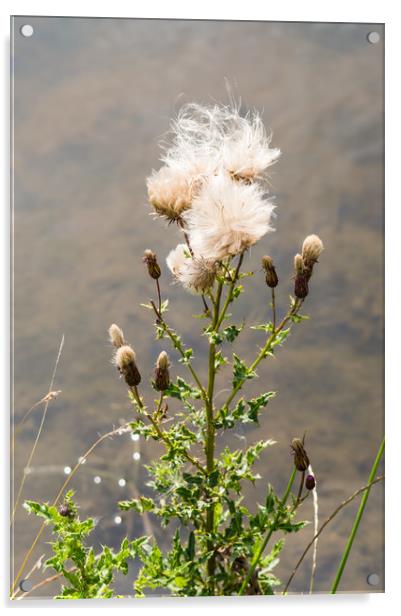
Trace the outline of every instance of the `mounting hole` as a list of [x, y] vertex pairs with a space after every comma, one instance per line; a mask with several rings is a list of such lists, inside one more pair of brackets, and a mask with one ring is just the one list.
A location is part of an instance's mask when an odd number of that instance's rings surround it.
[[20, 29], [21, 35], [27, 38], [28, 38], [32, 36], [34, 31], [33, 27], [29, 24], [24, 24]]
[[367, 576], [367, 583], [371, 586], [378, 586], [380, 582], [380, 578], [378, 574], [374, 573], [372, 573]]
[[368, 33], [367, 38], [368, 42], [372, 44], [376, 44], [380, 41], [380, 37], [381, 38], [379, 33], [375, 31], [373, 31]]
[[31, 590], [33, 585], [31, 581], [28, 579], [24, 579], [23, 581], [22, 579], [19, 585], [22, 592], [27, 592]]

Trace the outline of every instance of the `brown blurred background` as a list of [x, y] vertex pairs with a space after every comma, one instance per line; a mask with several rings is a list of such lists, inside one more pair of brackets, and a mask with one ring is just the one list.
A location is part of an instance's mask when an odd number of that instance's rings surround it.
[[[290, 473], [289, 441], [307, 431], [307, 447], [317, 476], [321, 522], [348, 495], [365, 483], [383, 432], [383, 26], [372, 24], [277, 23], [19, 17], [14, 19], [14, 393], [15, 420], [46, 394], [62, 333], [65, 343], [54, 387], [63, 391], [49, 409], [43, 432], [22, 497], [52, 500], [65, 477], [63, 467], [72, 466], [96, 437], [131, 417], [124, 388], [111, 365], [106, 332], [111, 322], [118, 322], [137, 351], [146, 386], [157, 354], [164, 346], [154, 340], [151, 314], [139, 306], [155, 293], [141, 263], [142, 250], [151, 247], [162, 261], [180, 239], [178, 231], [149, 216], [144, 177], [160, 165], [158, 141], [168, 128], [170, 119], [184, 102], [227, 102], [226, 78], [246, 108], [258, 107], [283, 154], [272, 173], [272, 193], [276, 195], [276, 232], [263, 239], [247, 258], [247, 267], [258, 271], [261, 254], [273, 255], [281, 281], [277, 297], [284, 311], [291, 286], [292, 258], [307, 233], [319, 233], [327, 247], [314, 276], [305, 310], [312, 318], [298, 327], [274, 359], [264, 364], [249, 391], [277, 390], [279, 395], [262, 415], [261, 426], [227, 432], [223, 441], [237, 447], [261, 438], [274, 438], [278, 444], [266, 452], [257, 468], [264, 479], [245, 493], [251, 507], [263, 499], [267, 480], [281, 492]], [[72, 482], [83, 515], [97, 517], [94, 542], [117, 545], [125, 534], [133, 537], [145, 532], [139, 515], [129, 512], [116, 525], [117, 501], [149, 490], [144, 465], [162, 450], [155, 443], [133, 442], [127, 434], [101, 445]], [[381, 591], [384, 587], [383, 487], [374, 487], [340, 589], [350, 591]], [[357, 502], [342, 512], [320, 538], [315, 590], [328, 591], [357, 508]], [[172, 285], [165, 267], [162, 290], [170, 299], [169, 319], [195, 351], [197, 367], [204, 365], [205, 345], [197, 340], [198, 323], [189, 316], [201, 310], [198, 300]], [[266, 320], [268, 296], [260, 273], [248, 281], [236, 315], [249, 325]], [[34, 410], [17, 440], [14, 461], [17, 488], [40, 421], [41, 409]], [[40, 523], [19, 508], [14, 537], [14, 565], [19, 565]], [[314, 530], [312, 525], [297, 535], [289, 536], [277, 572], [284, 582]], [[262, 336], [249, 330], [234, 347], [250, 359]], [[292, 591], [308, 592], [311, 561], [308, 556], [294, 581]], [[118, 577], [117, 591], [131, 594], [135, 566], [127, 577]], [[25, 39], [18, 32], [24, 22], [34, 26], [34, 36]], [[306, 502], [301, 516], [313, 520], [312, 502]], [[382, 41], [370, 45], [366, 34], [379, 31]], [[155, 534], [163, 544], [167, 535], [150, 519]], [[378, 573], [380, 583], [372, 588], [366, 581], [370, 573]], [[38, 595], [51, 597], [56, 587], [47, 586]], [[183, 371], [173, 353], [173, 375]], [[43, 540], [35, 553], [37, 557], [48, 549]]]

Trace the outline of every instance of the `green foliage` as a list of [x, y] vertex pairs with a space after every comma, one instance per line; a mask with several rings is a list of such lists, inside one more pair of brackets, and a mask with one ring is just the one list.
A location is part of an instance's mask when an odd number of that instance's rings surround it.
[[171, 383], [167, 390], [165, 391], [165, 395], [172, 398], [176, 398], [182, 401], [185, 401], [189, 399], [197, 399], [201, 398], [201, 393], [199, 389], [193, 387], [189, 384], [181, 377], [177, 377], [176, 383]]
[[258, 423], [259, 412], [262, 408], [266, 407], [270, 400], [275, 397], [276, 393], [274, 392], [267, 392], [255, 398], [248, 400], [241, 398], [233, 409], [225, 406], [219, 410], [215, 420], [215, 424], [216, 428], [234, 428], [237, 422], [246, 423]]
[[[87, 537], [94, 527], [94, 521], [90, 518], [80, 521], [76, 507], [72, 499], [73, 494], [71, 491], [66, 494], [63, 509], [57, 509], [56, 507], [27, 500], [24, 505], [28, 512], [44, 518], [47, 524], [51, 525], [53, 534], [57, 536], [56, 540], [50, 543], [54, 555], [45, 561], [44, 568], [51, 568], [57, 573], [61, 573], [67, 583], [62, 585], [60, 592], [55, 598], [62, 599], [101, 598], [111, 598], [113, 594], [112, 584], [115, 572], [118, 571], [126, 575], [128, 571], [128, 561], [134, 554], [131, 542], [125, 538], [121, 544], [119, 551], [116, 553], [107, 546], [103, 546], [102, 550], [95, 555], [94, 549], [86, 544]], [[68, 512], [63, 516], [60, 511]]]
[[207, 335], [210, 344], [214, 344], [216, 345], [221, 344], [224, 342], [228, 342], [230, 343], [234, 342], [243, 329], [244, 325], [239, 326], [232, 324], [227, 326], [224, 330], [218, 332], [214, 330], [211, 325], [205, 329], [205, 335]]
[[220, 368], [228, 363], [228, 358], [224, 356], [223, 355], [221, 350], [220, 350], [216, 352], [214, 360], [214, 364], [215, 372], [217, 373]]
[[[64, 576], [59, 598], [113, 597], [112, 581], [116, 571], [127, 574], [129, 558], [138, 558], [141, 568], [133, 585], [137, 597], [144, 597], [147, 590], [164, 592], [177, 596], [237, 595], [249, 573], [248, 594], [272, 595], [280, 582], [274, 573], [284, 542], [283, 535], [299, 531], [306, 523], [295, 520], [299, 500], [293, 495], [291, 505], [283, 503], [270, 484], [263, 504], [254, 504], [251, 510], [244, 502], [244, 488], [247, 483], [255, 484], [261, 477], [254, 467], [263, 455], [263, 474], [273, 476], [276, 460], [266, 451], [274, 444], [274, 440], [260, 440], [239, 449], [216, 446], [222, 430], [235, 428], [240, 424], [258, 424], [260, 414], [275, 396], [275, 392], [268, 391], [251, 398], [235, 398], [247, 381], [256, 377], [256, 369], [264, 358], [274, 354], [276, 348], [285, 342], [293, 325], [308, 317], [298, 315], [298, 302], [292, 298], [287, 315], [275, 331], [271, 321], [251, 328], [264, 333], [265, 342], [249, 365], [234, 352], [232, 356], [232, 382], [219, 383], [220, 393], [227, 391], [226, 401], [216, 397], [218, 371], [229, 362], [219, 345], [233, 344], [245, 326], [224, 323], [231, 317], [226, 309], [244, 290], [238, 279], [253, 273], [241, 274], [229, 259], [225, 265], [225, 274], [219, 273], [213, 297], [209, 294], [212, 310], [199, 316], [210, 320], [202, 332], [209, 344], [208, 380], [205, 384], [196, 371], [193, 349], [185, 346], [180, 336], [163, 319], [169, 302], [163, 302], [161, 316], [151, 303], [144, 306], [155, 313], [156, 338], [168, 340], [179, 355], [181, 367], [191, 376], [189, 382], [170, 368], [171, 382], [160, 398], [147, 407], [143, 389], [128, 391], [134, 416], [130, 426], [133, 433], [156, 442], [161, 446], [157, 456], [145, 466], [148, 478], [144, 494], [121, 501], [118, 506], [129, 515], [146, 515], [163, 528], [168, 526], [175, 531], [168, 549], [162, 549], [155, 538], [140, 537], [131, 541], [124, 539], [117, 553], [105, 546], [96, 555], [87, 538], [95, 524], [91, 518], [81, 521], [70, 492], [65, 498], [68, 514], [63, 516], [56, 507], [29, 501], [25, 505], [28, 511], [44, 518], [57, 538], [52, 544], [53, 556], [45, 564]], [[277, 533], [266, 548], [265, 543], [273, 533]], [[254, 562], [259, 547], [261, 553]]]
[[234, 353], [233, 356], [233, 386], [234, 388], [242, 384], [245, 380], [254, 378], [256, 375], [255, 371], [247, 367], [245, 363], [239, 356]]
[[190, 362], [193, 356], [193, 350], [190, 348], [183, 351], [183, 355], [179, 360], [179, 362], [185, 364], [183, 365], [188, 365]]

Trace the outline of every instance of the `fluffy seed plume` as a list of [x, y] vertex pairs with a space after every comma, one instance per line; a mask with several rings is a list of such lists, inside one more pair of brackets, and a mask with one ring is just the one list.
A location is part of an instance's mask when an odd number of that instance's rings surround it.
[[161, 160], [164, 164], [158, 171], [154, 171], [147, 179], [148, 198], [156, 213], [171, 222], [175, 221], [181, 223], [183, 214], [192, 207], [194, 201], [207, 179], [219, 174], [227, 175], [234, 180], [249, 183], [264, 179], [266, 170], [280, 157], [280, 150], [270, 147], [271, 135], [267, 134], [260, 115], [255, 111], [241, 115], [238, 105], [210, 105], [189, 104], [183, 106], [171, 124], [170, 131], [165, 142], [162, 146], [164, 151]]
[[229, 176], [221, 174], [208, 179], [195, 199], [192, 208], [185, 214], [184, 218], [188, 228], [191, 247], [198, 256], [215, 261], [239, 254], [254, 244], [264, 235], [271, 230], [270, 223], [272, 212], [274, 208], [271, 202], [264, 198], [263, 190], [255, 184], [247, 185], [243, 183], [234, 182]]
[[146, 263], [148, 270], [149, 275], [156, 280], [161, 276], [161, 270], [157, 260], [156, 254], [152, 250], [148, 249], [144, 251], [144, 255], [142, 259], [144, 263]]
[[156, 213], [170, 222], [179, 221], [184, 211], [191, 207], [192, 200], [194, 195], [200, 187], [202, 182], [202, 177], [194, 171], [191, 173], [187, 168], [182, 169], [165, 166], [154, 172], [147, 178], [148, 198]]
[[141, 381], [141, 377], [136, 364], [136, 355], [134, 351], [130, 346], [126, 344], [118, 348], [114, 357], [114, 362], [118, 370], [130, 387], [136, 387]]
[[168, 388], [170, 383], [169, 368], [169, 359], [167, 353], [163, 350], [159, 355], [156, 363], [154, 383], [155, 388], [159, 391], [164, 391]]
[[202, 257], [191, 256], [188, 248], [186, 244], [179, 244], [175, 249], [171, 251], [167, 257], [166, 262], [176, 281], [181, 283], [187, 290], [203, 293], [210, 289], [213, 285], [216, 277], [217, 265], [215, 261], [202, 258]]
[[267, 286], [271, 288], [275, 288], [278, 284], [278, 278], [274, 264], [272, 258], [266, 255], [266, 256], [262, 257], [262, 266], [264, 270], [266, 275], [265, 277]]
[[162, 144], [164, 151], [161, 159], [171, 170], [182, 171], [187, 176], [205, 177], [216, 172], [221, 156], [221, 149], [224, 133], [223, 111], [225, 107], [220, 105], [208, 106], [191, 103], [181, 107], [176, 118], [172, 121], [166, 142]]
[[117, 349], [125, 344], [125, 342], [123, 332], [121, 328], [117, 325], [113, 323], [109, 328], [108, 332], [111, 344]]
[[171, 126], [170, 139], [165, 146], [165, 153], [162, 159], [169, 168], [182, 170], [195, 169], [198, 176], [206, 177], [221, 172], [228, 172], [234, 179], [251, 182], [262, 178], [265, 171], [280, 157], [280, 150], [270, 148], [271, 136], [266, 131], [259, 113], [255, 111], [250, 111], [244, 115], [240, 114], [239, 106], [233, 103], [229, 105], [201, 105], [192, 103], [183, 106]]
[[245, 116], [241, 116], [238, 109], [227, 107], [225, 113], [225, 125], [227, 126], [223, 140], [222, 153], [222, 164], [224, 168], [234, 179], [250, 182], [263, 178], [265, 171], [279, 159], [280, 149], [270, 148], [271, 136], [267, 134], [260, 115], [256, 112], [248, 112]]
[[316, 235], [313, 234], [306, 237], [303, 243], [302, 250], [302, 257], [307, 268], [308, 267], [312, 267], [317, 261], [324, 248], [323, 244], [320, 238]]
[[180, 273], [185, 264], [191, 257], [189, 250], [186, 244], [179, 244], [167, 255], [166, 262], [168, 267], [175, 278], [179, 280]]

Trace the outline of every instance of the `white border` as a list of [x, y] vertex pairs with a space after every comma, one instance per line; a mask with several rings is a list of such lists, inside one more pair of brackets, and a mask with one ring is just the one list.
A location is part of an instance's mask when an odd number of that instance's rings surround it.
[[400, 167], [400, 118], [401, 102], [399, 77], [400, 69], [400, 11], [395, 0], [363, 1], [338, 0], [329, 3], [317, 0], [269, 2], [265, 0], [247, 0], [243, 3], [232, 0], [204, 0], [198, 2], [167, 0], [148, 3], [118, 0], [93, 2], [73, 0], [53, 1], [28, 1], [2, 2], [1, 15], [4, 85], [1, 103], [2, 135], [9, 135], [9, 15], [45, 15], [143, 17], [202, 19], [219, 19], [356, 22], [386, 23], [386, 324], [386, 421], [387, 443], [386, 466], [386, 594], [288, 597], [186, 600], [182, 599], [106, 602], [44, 602], [8, 603], [6, 599], [9, 573], [8, 556], [8, 478], [5, 470], [8, 465], [8, 387], [9, 273], [8, 240], [9, 218], [9, 168], [8, 137], [0, 150], [4, 201], [1, 209], [2, 257], [0, 275], [4, 293], [0, 308], [3, 346], [0, 389], [4, 394], [2, 435], [3, 447], [0, 500], [2, 540], [0, 571], [1, 605], [18, 611], [50, 608], [94, 611], [100, 608], [111, 611], [117, 608], [159, 613], [179, 609], [199, 613], [210, 606], [236, 613], [247, 608], [258, 614], [273, 610], [282, 614], [292, 614], [301, 608], [309, 613], [336, 613], [344, 607], [365, 615], [376, 614], [378, 609], [388, 610], [400, 603], [399, 597], [400, 545], [399, 515], [401, 486], [400, 475], [401, 462], [398, 447], [401, 411], [399, 402], [400, 356], [399, 314], [401, 282], [401, 260], [397, 251], [399, 244], [401, 198], [399, 185]]

